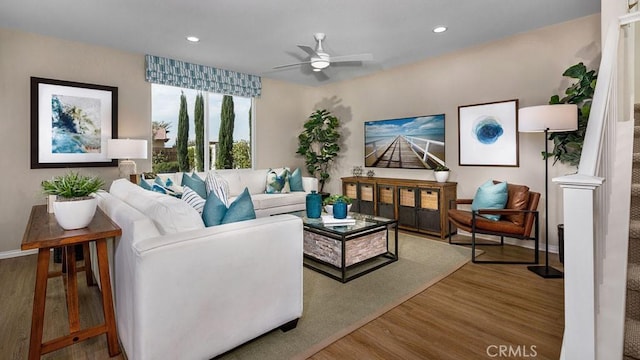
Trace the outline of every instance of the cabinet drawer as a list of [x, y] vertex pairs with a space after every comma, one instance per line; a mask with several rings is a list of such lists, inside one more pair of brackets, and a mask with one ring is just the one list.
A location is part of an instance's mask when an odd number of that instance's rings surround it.
[[360, 187], [360, 198], [358, 198], [362, 201], [366, 201], [373, 202], [374, 200], [374, 189], [373, 185], [366, 184], [366, 185], [361, 184]]
[[353, 183], [345, 183], [344, 192], [345, 190], [345, 195], [351, 198], [352, 199], [357, 199], [357, 184]]
[[420, 198], [420, 208], [424, 209], [439, 210], [439, 193], [437, 190], [421, 189]]
[[416, 203], [415, 193], [414, 188], [400, 188], [399, 191], [399, 205], [402, 206], [411, 207], [415, 207]]
[[379, 197], [378, 202], [382, 204], [394, 204], [394, 188], [391, 186], [381, 186], [381, 188], [379, 184]]

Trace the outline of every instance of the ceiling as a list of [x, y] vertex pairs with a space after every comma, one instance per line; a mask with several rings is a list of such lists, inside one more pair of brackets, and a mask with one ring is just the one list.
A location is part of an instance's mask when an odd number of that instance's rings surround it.
[[[189, 0], [3, 0], [0, 4], [0, 27], [14, 29], [115, 48], [131, 52], [155, 55], [252, 74], [279, 80], [313, 86], [349, 79], [411, 63], [459, 49], [600, 12], [600, 0], [393, 0]], [[356, 66], [330, 66], [321, 73], [314, 73], [308, 65], [276, 70], [275, 66], [297, 62], [308, 57], [297, 45], [316, 46], [312, 35], [317, 32], [327, 33], [323, 48], [332, 56], [371, 53], [375, 60]], [[431, 32], [438, 25], [448, 26], [448, 31], [438, 34]], [[201, 42], [191, 43], [184, 39], [190, 34], [199, 37]]]

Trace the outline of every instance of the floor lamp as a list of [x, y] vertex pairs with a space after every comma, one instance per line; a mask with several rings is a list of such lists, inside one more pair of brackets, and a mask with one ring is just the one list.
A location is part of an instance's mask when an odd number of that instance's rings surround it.
[[[544, 132], [545, 155], [548, 152], [548, 132], [563, 132], [577, 130], [577, 106], [574, 104], [557, 104], [555, 105], [546, 105], [520, 108], [518, 114], [518, 132]], [[548, 218], [548, 160], [545, 158], [545, 265], [528, 266], [529, 270], [544, 278], [563, 278], [563, 272], [549, 266], [549, 232], [548, 227], [549, 223]]]
[[107, 146], [107, 157], [114, 159], [122, 159], [119, 163], [119, 177], [129, 179], [131, 174], [137, 174], [136, 164], [132, 159], [147, 159], [147, 140], [139, 139], [108, 139]]

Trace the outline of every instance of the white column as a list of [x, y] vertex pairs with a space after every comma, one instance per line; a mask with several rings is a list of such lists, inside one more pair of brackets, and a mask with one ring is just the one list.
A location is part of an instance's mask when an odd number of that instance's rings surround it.
[[552, 179], [563, 188], [564, 216], [564, 246], [565, 328], [563, 341], [562, 358], [568, 360], [588, 360], [596, 358], [596, 322], [595, 265], [594, 261], [595, 249], [595, 231], [594, 192], [603, 182], [602, 178], [577, 174]]

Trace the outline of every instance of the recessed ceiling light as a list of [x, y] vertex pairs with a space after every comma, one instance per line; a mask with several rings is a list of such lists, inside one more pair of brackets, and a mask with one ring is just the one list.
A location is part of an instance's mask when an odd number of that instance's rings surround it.
[[186, 39], [187, 40], [191, 42], [198, 42], [201, 40], [198, 37], [194, 36], [187, 36]]
[[435, 33], [441, 33], [446, 31], [447, 29], [447, 27], [441, 26], [437, 26], [439, 27], [435, 27], [432, 31]]

